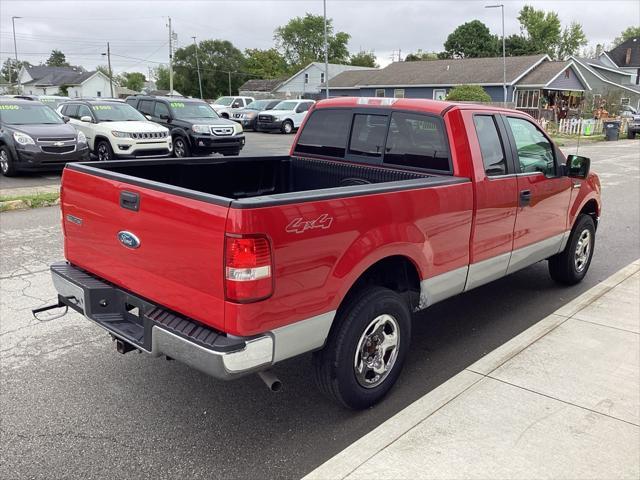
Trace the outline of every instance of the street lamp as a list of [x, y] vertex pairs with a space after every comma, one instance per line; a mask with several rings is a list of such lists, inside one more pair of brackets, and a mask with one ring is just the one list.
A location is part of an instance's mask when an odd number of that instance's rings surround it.
[[502, 39], [503, 61], [503, 102], [506, 107], [507, 97], [506, 74], [506, 58], [505, 37], [504, 14], [504, 4], [497, 4], [495, 5], [489, 5], [484, 8], [501, 8], [502, 20]]
[[195, 47], [195, 53], [197, 65], [198, 80], [199, 84], [200, 98], [203, 99], [203, 94], [201, 81], [201, 77], [199, 64], [198, 53], [198, 45], [196, 41], [196, 36], [193, 36], [194, 43]]
[[15, 62], [16, 80], [18, 84], [18, 93], [22, 93], [21, 90], [21, 85], [19, 76], [18, 65], [18, 59], [17, 48], [15, 28], [15, 19], [19, 19], [24, 17], [16, 16], [11, 16], [13, 31], [14, 52], [15, 56]]

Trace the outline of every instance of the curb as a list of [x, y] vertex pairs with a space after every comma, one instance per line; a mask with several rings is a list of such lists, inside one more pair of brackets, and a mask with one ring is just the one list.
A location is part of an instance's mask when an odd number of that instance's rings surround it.
[[0, 201], [0, 212], [12, 211], [21, 210], [25, 210], [35, 208], [48, 207], [58, 205], [60, 204], [60, 199], [59, 197], [53, 201], [45, 201], [41, 204], [36, 207], [33, 206], [31, 200], [23, 200], [19, 199], [13, 200]]
[[520, 334], [486, 355], [450, 379], [410, 405], [365, 435], [305, 476], [303, 480], [343, 479], [410, 430], [480, 381], [497, 368], [530, 346], [586, 307], [640, 270], [640, 259], [637, 259], [551, 314]]

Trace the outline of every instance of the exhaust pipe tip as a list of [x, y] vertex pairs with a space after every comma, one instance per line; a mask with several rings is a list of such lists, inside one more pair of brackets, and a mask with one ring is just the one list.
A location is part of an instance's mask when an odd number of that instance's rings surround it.
[[258, 375], [265, 384], [269, 390], [273, 392], [277, 392], [281, 391], [282, 387], [282, 382], [269, 370], [267, 370], [258, 372]]

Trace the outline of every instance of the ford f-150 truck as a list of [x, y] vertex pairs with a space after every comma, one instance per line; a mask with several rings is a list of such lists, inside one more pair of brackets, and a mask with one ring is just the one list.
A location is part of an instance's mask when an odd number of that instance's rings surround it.
[[381, 399], [397, 380], [410, 347], [412, 313], [546, 259], [552, 279], [570, 285], [583, 279], [592, 258], [601, 205], [599, 181], [586, 157], [565, 157], [531, 117], [515, 110], [418, 99], [338, 98], [319, 102], [311, 110], [287, 157], [207, 158], [82, 163], [68, 165], [63, 173], [61, 199], [65, 261], [52, 265], [53, 282], [59, 294], [57, 306], [73, 308], [111, 333], [121, 354], [133, 350], [173, 358], [222, 380], [257, 372], [274, 388], [279, 385], [269, 367], [290, 358], [312, 351], [316, 381], [321, 391], [349, 408], [366, 408]]

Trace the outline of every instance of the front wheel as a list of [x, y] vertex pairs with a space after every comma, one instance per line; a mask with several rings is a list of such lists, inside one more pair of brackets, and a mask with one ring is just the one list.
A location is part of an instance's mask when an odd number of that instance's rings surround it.
[[585, 277], [590, 265], [595, 245], [595, 224], [593, 219], [590, 215], [581, 214], [578, 218], [573, 228], [569, 239], [565, 248], [561, 253], [549, 258], [549, 271], [552, 279], [559, 283], [570, 285], [578, 284]]
[[99, 161], [109, 161], [114, 159], [113, 151], [109, 142], [105, 140], [101, 140], [97, 142], [96, 149], [96, 154]]
[[2, 146], [0, 149], [0, 171], [3, 176], [10, 177], [15, 176], [17, 172], [13, 158], [12, 154], [6, 146]]
[[293, 124], [290, 120], [287, 120], [283, 122], [281, 129], [283, 134], [290, 134], [292, 133], [294, 129], [294, 125]]
[[351, 409], [362, 409], [370, 407], [382, 399], [394, 385], [399, 376], [407, 354], [411, 338], [411, 315], [407, 304], [399, 294], [386, 288], [378, 287], [371, 287], [357, 294], [339, 314], [334, 321], [334, 326], [325, 346], [321, 351], [314, 353], [313, 358], [316, 382], [322, 393]]
[[182, 137], [176, 137], [173, 141], [173, 148], [174, 156], [178, 158], [189, 157], [190, 155], [190, 150], [186, 140]]

